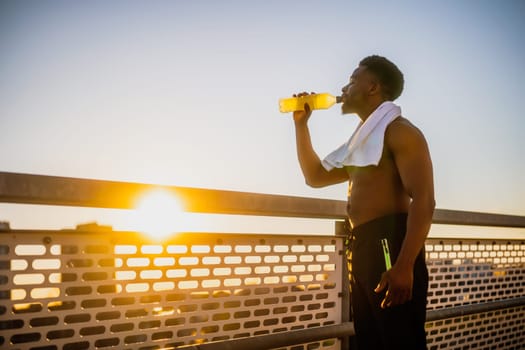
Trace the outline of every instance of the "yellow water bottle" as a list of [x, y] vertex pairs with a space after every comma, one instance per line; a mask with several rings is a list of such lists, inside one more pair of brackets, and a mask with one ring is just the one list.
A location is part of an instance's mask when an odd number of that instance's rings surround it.
[[279, 109], [281, 113], [285, 113], [304, 110], [305, 102], [309, 105], [312, 110], [321, 109], [327, 109], [337, 103], [341, 102], [341, 96], [334, 96], [328, 93], [320, 93], [318, 94], [311, 94], [298, 97], [287, 98], [283, 98], [279, 100]]

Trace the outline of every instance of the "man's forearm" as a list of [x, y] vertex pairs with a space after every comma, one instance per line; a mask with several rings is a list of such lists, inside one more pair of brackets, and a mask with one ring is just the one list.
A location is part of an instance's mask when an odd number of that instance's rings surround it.
[[307, 183], [310, 183], [314, 177], [317, 170], [320, 164], [320, 159], [314, 150], [312, 145], [310, 133], [307, 124], [304, 122], [295, 122], [296, 143], [297, 155], [300, 165], [303, 174]]

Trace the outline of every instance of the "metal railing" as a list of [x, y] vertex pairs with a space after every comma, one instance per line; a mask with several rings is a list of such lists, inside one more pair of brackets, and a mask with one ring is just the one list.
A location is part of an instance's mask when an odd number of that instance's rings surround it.
[[[348, 347], [348, 337], [353, 335], [353, 326], [348, 317], [348, 289], [341, 236], [247, 235], [207, 234], [178, 235], [162, 244], [152, 243], [137, 234], [120, 232], [42, 231], [5, 230], [0, 236], [0, 347], [35, 349], [44, 346], [49, 349], [122, 347], [144, 349], [154, 348], [227, 349], [312, 348], [335, 349]], [[524, 241], [478, 240], [433, 240], [427, 240], [427, 259], [431, 276], [427, 322], [429, 348], [459, 348], [468, 344], [489, 348], [496, 342], [509, 349], [525, 346], [525, 245]], [[109, 208], [132, 208], [135, 197], [154, 188], [161, 187], [181, 197], [187, 212], [332, 219], [339, 222], [346, 218], [346, 202], [342, 201], [250, 193], [10, 173], [0, 172], [0, 202]], [[433, 222], [440, 224], [525, 228], [525, 217], [436, 209]]]

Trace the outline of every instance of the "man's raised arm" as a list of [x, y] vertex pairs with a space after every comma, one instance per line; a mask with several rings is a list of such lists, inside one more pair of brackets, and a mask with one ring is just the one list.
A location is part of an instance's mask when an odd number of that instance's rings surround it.
[[305, 110], [294, 112], [293, 117], [295, 125], [296, 141], [297, 155], [306, 184], [312, 187], [323, 187], [343, 182], [348, 181], [348, 173], [342, 168], [335, 168], [328, 172], [323, 166], [319, 157], [314, 150], [312, 144], [309, 129], [307, 124], [312, 112], [308, 105], [305, 103]]

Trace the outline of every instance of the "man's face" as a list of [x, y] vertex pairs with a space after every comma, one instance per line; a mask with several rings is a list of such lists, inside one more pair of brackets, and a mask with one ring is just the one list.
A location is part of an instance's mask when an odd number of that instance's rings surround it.
[[370, 89], [376, 82], [375, 77], [367, 70], [365, 66], [360, 66], [352, 73], [348, 84], [342, 88], [342, 99], [343, 103], [341, 108], [343, 114], [354, 113], [359, 112], [363, 106], [365, 106], [369, 95]]

